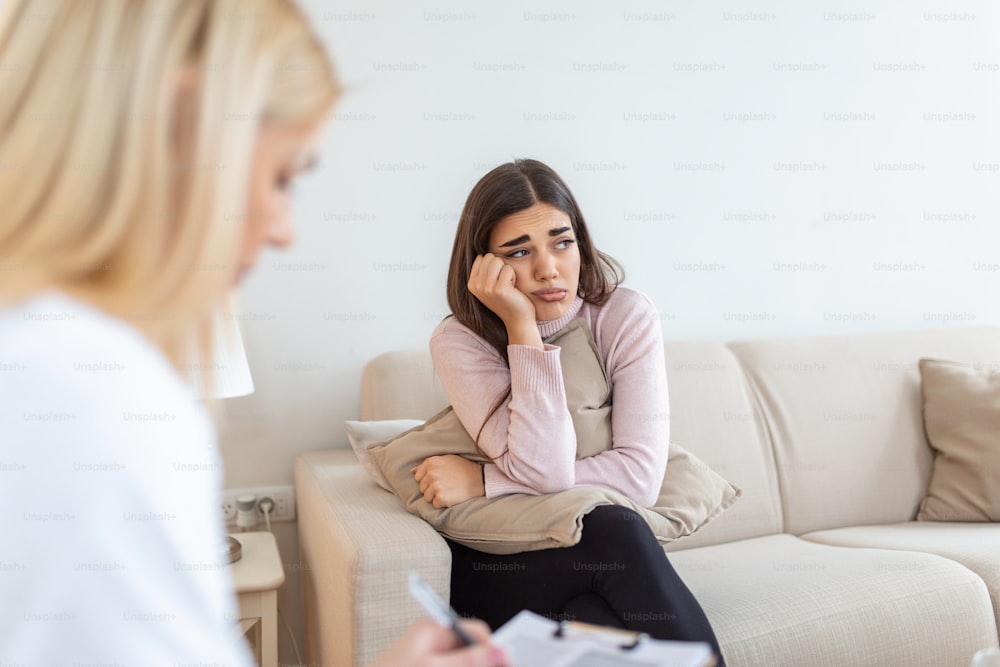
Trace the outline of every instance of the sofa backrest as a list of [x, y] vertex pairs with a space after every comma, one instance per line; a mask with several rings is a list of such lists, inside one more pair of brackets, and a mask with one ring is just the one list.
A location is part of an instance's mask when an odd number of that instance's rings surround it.
[[367, 421], [394, 419], [426, 419], [440, 411], [450, 403], [435, 375], [429, 352], [425, 350], [398, 350], [381, 354], [367, 363], [362, 372], [360, 391], [360, 420]]
[[735, 342], [728, 345], [742, 365], [763, 415], [774, 450], [786, 532], [794, 534], [845, 526], [912, 521], [928, 486], [933, 457], [923, 429], [921, 381], [917, 362], [922, 357], [946, 359], [1000, 369], [1000, 327], [969, 327], [919, 331]]
[[773, 456], [760, 415], [752, 401], [746, 378], [735, 356], [720, 342], [668, 342], [664, 345], [670, 400], [671, 441], [681, 445], [695, 454], [707, 465], [743, 491], [741, 498], [710, 524], [693, 535], [668, 546], [669, 550], [696, 547], [782, 532], [782, 517]]
[[[671, 440], [692, 451], [709, 466], [743, 490], [743, 497], [706, 528], [670, 547], [681, 549], [783, 532], [795, 534], [844, 526], [912, 521], [927, 489], [933, 456], [924, 432], [918, 360], [923, 357], [946, 359], [1000, 369], [1000, 327], [971, 327], [907, 332], [742, 341], [727, 344], [708, 342], [666, 342], [665, 349], [671, 412]], [[426, 351], [406, 350], [385, 353], [366, 364], [361, 383], [361, 420], [427, 418], [449, 404]]]

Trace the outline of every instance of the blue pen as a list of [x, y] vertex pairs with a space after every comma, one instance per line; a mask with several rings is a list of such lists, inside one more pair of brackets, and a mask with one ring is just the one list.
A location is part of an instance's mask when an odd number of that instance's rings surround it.
[[414, 572], [411, 572], [408, 577], [408, 583], [409, 591], [414, 599], [424, 608], [432, 619], [444, 627], [450, 628], [457, 637], [463, 646], [470, 646], [478, 642], [465, 630], [461, 627], [458, 614], [436, 594], [433, 588]]

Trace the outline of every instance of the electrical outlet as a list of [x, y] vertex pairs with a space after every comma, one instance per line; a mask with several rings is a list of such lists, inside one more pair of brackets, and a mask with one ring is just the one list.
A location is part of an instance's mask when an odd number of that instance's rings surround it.
[[228, 492], [224, 492], [222, 503], [222, 511], [225, 522], [227, 525], [235, 523], [237, 512], [235, 500], [237, 494], [229, 495]]
[[257, 518], [260, 523], [264, 523], [265, 517], [259, 508], [259, 501], [266, 496], [274, 501], [274, 509], [271, 513], [271, 521], [294, 521], [296, 517], [295, 508], [295, 490], [293, 485], [285, 485], [283, 486], [265, 486], [224, 490], [222, 500], [222, 510], [227, 525], [234, 524], [236, 519], [236, 498], [241, 495], [252, 494], [257, 498], [258, 505]]

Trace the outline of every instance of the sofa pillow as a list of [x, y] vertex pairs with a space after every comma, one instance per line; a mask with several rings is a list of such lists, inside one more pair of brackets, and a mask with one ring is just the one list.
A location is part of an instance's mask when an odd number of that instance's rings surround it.
[[373, 463], [370, 456], [369, 448], [377, 444], [382, 444], [407, 430], [424, 423], [420, 420], [406, 419], [397, 420], [365, 421], [347, 420], [344, 424], [348, 439], [360, 463], [378, 485], [384, 489], [391, 492], [392, 488], [386, 480], [378, 466]]
[[924, 521], [1000, 522], [1000, 373], [976, 368], [969, 365], [931, 359], [920, 359], [919, 364], [922, 381], [925, 431], [935, 456], [927, 494], [921, 503], [917, 518]]
[[596, 506], [610, 504], [629, 507], [643, 516], [660, 542], [670, 542], [694, 533], [724, 511], [741, 495], [740, 491], [679, 445], [670, 443], [668, 463], [656, 506], [645, 509], [619, 493], [598, 487], [575, 487], [558, 493], [535, 495], [511, 494], [491, 499], [480, 497], [443, 509], [437, 509], [424, 500], [411, 469], [431, 455], [456, 454], [480, 463], [487, 461], [450, 407], [418, 426], [383, 444], [369, 448], [372, 458], [408, 511], [424, 519], [448, 538], [487, 553], [504, 554], [567, 546], [579, 543], [583, 517]]
[[611, 389], [591, 331], [585, 320], [577, 318], [545, 340], [546, 344], [560, 346], [560, 361], [568, 407], [577, 437], [576, 459], [593, 456], [609, 449], [612, 442], [611, 413]]
[[[372, 459], [408, 511], [425, 519], [441, 533], [464, 545], [490, 553], [503, 554], [575, 545], [581, 537], [583, 517], [597, 505], [615, 504], [629, 507], [644, 516], [660, 542], [672, 541], [696, 532], [734, 502], [742, 493], [684, 449], [671, 443], [666, 471], [656, 506], [647, 510], [619, 493], [598, 487], [577, 487], [558, 493], [537, 495], [511, 494], [491, 499], [478, 497], [446, 509], [437, 509], [424, 500], [411, 469], [431, 455], [457, 454], [482, 464], [487, 461], [450, 406], [422, 424], [383, 444], [370, 447]], [[610, 391], [589, 327], [579, 318], [545, 342], [561, 346], [560, 357], [567, 388], [568, 405], [578, 439], [577, 457], [589, 456], [611, 449]]]

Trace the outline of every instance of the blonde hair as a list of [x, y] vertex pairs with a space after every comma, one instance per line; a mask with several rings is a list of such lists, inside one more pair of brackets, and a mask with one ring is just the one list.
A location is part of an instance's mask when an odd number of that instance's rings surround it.
[[316, 124], [329, 113], [340, 91], [331, 64], [303, 14], [290, 0], [6, 0], [0, 20], [0, 305], [49, 289], [64, 290], [132, 323], [159, 345], [179, 368], [198, 355], [191, 342], [206, 334], [213, 310], [220, 307], [235, 275], [244, 232], [253, 148], [261, 124]]

